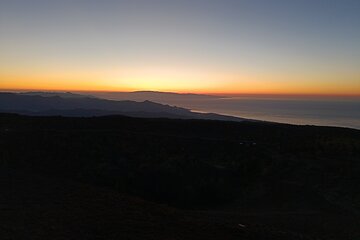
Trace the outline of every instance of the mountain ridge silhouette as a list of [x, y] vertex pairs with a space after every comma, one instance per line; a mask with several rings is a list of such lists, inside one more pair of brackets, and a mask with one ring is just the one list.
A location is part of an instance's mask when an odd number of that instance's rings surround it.
[[71, 116], [86, 117], [95, 116], [120, 115], [136, 117], [157, 118], [190, 119], [203, 119], [214, 120], [237, 121], [243, 121], [244, 119], [235, 117], [211, 113], [203, 113], [193, 112], [189, 109], [173, 106], [157, 103], [147, 100], [141, 102], [128, 100], [118, 101], [98, 98], [86, 95], [82, 95], [70, 93], [42, 92], [16, 93], [0, 92], [0, 111], [30, 115], [45, 116]]

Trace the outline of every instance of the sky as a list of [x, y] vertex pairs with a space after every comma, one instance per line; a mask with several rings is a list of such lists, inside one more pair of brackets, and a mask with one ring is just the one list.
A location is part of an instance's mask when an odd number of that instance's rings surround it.
[[360, 1], [356, 0], [208, 0], [66, 0], [59, 1], [46, 0], [0, 0], [0, 89], [117, 91], [129, 91], [146, 90], [203, 93], [255, 94], [295, 94], [360, 95]]

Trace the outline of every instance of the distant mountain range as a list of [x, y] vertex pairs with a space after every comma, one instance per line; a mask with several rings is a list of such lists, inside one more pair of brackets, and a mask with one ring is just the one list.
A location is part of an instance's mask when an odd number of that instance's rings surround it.
[[[2, 92], [0, 95], [0, 112], [9, 112], [29, 115], [50, 116], [65, 116], [88, 117], [95, 116], [120, 115], [136, 117], [157, 118], [188, 119], [206, 119], [213, 120], [236, 121], [243, 121], [244, 119], [235, 117], [209, 113], [201, 113], [193, 112], [187, 109], [168, 105], [161, 104], [146, 100], [141, 102], [125, 100], [119, 101], [103, 99], [88, 95], [84, 95], [67, 92], [36, 92], [12, 93]], [[148, 92], [139, 92], [133, 94], [146, 94], [153, 95], [156, 93]], [[207, 97], [209, 96], [195, 95], [192, 97]]]
[[56, 96], [64, 98], [80, 98], [89, 97], [93, 98], [95, 96], [90, 95], [80, 94], [69, 92], [44, 92], [38, 91], [40, 92], [22, 92], [18, 94], [29, 96], [37, 96], [50, 97], [54, 97]]
[[201, 94], [181, 93], [166, 92], [150, 91], [137, 91], [133, 92], [76, 92], [79, 94], [85, 94], [104, 99], [114, 100], [123, 101], [121, 100], [143, 101], [147, 100], [159, 103], [185, 107], [191, 106], [191, 103], [205, 101], [209, 101], [218, 99], [223, 98], [222, 96], [208, 95]]

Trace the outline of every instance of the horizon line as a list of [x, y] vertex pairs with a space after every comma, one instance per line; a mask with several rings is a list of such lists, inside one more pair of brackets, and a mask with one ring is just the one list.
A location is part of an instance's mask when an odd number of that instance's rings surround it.
[[119, 93], [131, 93], [142, 92], [165, 93], [170, 93], [186, 95], [187, 94], [203, 95], [226, 96], [265, 96], [269, 97], [273, 96], [292, 97], [353, 97], [360, 98], [360, 94], [332, 93], [286, 93], [280, 92], [276, 93], [254, 92], [216, 92], [194, 91], [189, 91], [153, 90], [149, 89], [139, 90], [125, 90], [127, 89], [121, 90], [115, 90], [103, 89], [95, 90], [87, 89], [89, 90], [79, 89], [39, 89], [33, 88], [35, 89], [29, 88], [0, 88], [0, 92], [20, 92], [24, 91], [29, 92], [84, 92]]

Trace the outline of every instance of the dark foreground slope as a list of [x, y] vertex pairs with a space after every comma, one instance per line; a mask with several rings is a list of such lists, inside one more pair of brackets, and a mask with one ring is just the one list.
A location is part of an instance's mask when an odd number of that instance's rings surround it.
[[43, 117], [27, 117], [2, 113], [0, 117], [0, 160], [1, 170], [0, 233], [3, 239], [212, 239], [308, 239], [355, 239], [360, 236], [359, 226], [360, 194], [360, 131], [350, 129], [241, 122], [242, 123], [213, 121], [187, 120], [141, 119], [122, 117], [77, 118]]
[[18, 171], [14, 173], [8, 173], [11, 177], [10, 185], [12, 190], [8, 189], [1, 196], [0, 234], [2, 239], [155, 239], [241, 239], [241, 231], [234, 227], [214, 223], [210, 224], [185, 215], [178, 211], [168, 207], [161, 206], [121, 194], [107, 188], [101, 188], [86, 184], [77, 183], [70, 181], [36, 175]]

